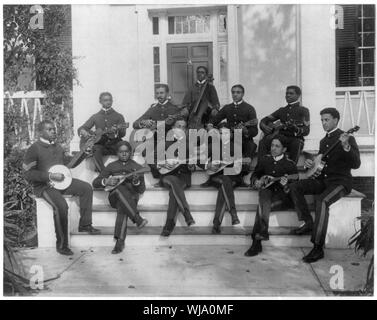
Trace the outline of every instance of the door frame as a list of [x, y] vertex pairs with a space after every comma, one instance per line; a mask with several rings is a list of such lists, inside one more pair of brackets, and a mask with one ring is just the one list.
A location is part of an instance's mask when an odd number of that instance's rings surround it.
[[[213, 48], [213, 43], [209, 41], [197, 41], [195, 42], [181, 42], [167, 43], [166, 46], [166, 50], [168, 53], [168, 49], [169, 45], [179, 44], [180, 45], [185, 45], [196, 44], [200, 45], [201, 44], [205, 44], [211, 47], [211, 53], [210, 57], [211, 61], [209, 59], [209, 64], [211, 67], [209, 70], [209, 74], [213, 74], [214, 63]], [[169, 67], [168, 55], [167, 54], [166, 60], [167, 76], [166, 83], [169, 84], [169, 74], [171, 71]], [[191, 75], [194, 79], [195, 77], [195, 73], [196, 71], [192, 66]], [[193, 84], [189, 83], [189, 87], [191, 87], [191, 85]], [[189, 78], [190, 74], [190, 72], [188, 75]]]

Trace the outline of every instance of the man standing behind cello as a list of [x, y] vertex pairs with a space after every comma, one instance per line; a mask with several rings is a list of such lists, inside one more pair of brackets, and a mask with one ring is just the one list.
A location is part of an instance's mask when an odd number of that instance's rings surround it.
[[216, 89], [210, 82], [212, 80], [208, 76], [208, 69], [203, 66], [198, 66], [196, 72], [197, 76], [197, 80], [195, 84], [191, 87], [185, 95], [182, 103], [183, 107], [186, 107], [189, 111], [188, 129], [199, 129], [204, 127], [208, 123], [210, 119], [216, 115], [220, 107], [220, 105]]

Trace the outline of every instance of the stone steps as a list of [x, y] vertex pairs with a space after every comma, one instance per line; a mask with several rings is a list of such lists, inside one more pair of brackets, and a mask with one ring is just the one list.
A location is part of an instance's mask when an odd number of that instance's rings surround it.
[[[169, 237], [161, 237], [160, 234], [163, 228], [155, 227], [149, 227], [147, 226], [140, 230], [130, 225], [127, 230], [126, 246], [145, 246], [156, 245], [161, 246], [184, 245], [251, 245], [250, 233], [252, 228], [234, 227], [222, 227], [222, 234], [211, 234], [212, 226], [202, 227], [181, 227], [177, 226]], [[270, 240], [263, 243], [269, 246], [311, 247], [309, 236], [293, 236], [288, 234], [293, 228], [270, 227]], [[87, 246], [114, 246], [113, 231], [114, 227], [100, 227], [102, 235], [91, 235], [75, 232], [71, 233], [70, 241], [72, 247]]]

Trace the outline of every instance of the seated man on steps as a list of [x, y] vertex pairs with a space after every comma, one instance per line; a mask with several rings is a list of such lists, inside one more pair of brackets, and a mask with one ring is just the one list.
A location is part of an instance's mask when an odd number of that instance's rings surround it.
[[[220, 159], [217, 159], [214, 151], [215, 145], [211, 144], [209, 148], [209, 156], [211, 160], [206, 166], [198, 164], [198, 166], [207, 169], [207, 172], [213, 173], [205, 185], [212, 186], [218, 189], [212, 232], [213, 234], [217, 234], [221, 233], [221, 226], [225, 211], [228, 210], [232, 221], [232, 225], [236, 225], [240, 224], [236, 207], [234, 189], [243, 185], [243, 177], [248, 174], [249, 165], [245, 166], [242, 162], [243, 159], [235, 159], [239, 161], [233, 162], [229, 165], [239, 169], [238, 173], [227, 175], [224, 171], [223, 165], [218, 160], [224, 161], [227, 156], [235, 157], [234, 151], [237, 141], [230, 139], [230, 131], [226, 123], [219, 124], [219, 130], [221, 139], [221, 143], [219, 147], [220, 154]], [[242, 154], [242, 144], [241, 142], [237, 144]]]
[[96, 133], [99, 134], [109, 132], [104, 135], [98, 143], [93, 146], [93, 156], [96, 170], [100, 172], [104, 169], [103, 156], [106, 155], [116, 155], [116, 145], [125, 135], [128, 124], [126, 124], [123, 115], [115, 111], [112, 106], [113, 100], [111, 93], [107, 92], [100, 93], [99, 101], [103, 108], [98, 112], [90, 117], [78, 130], [78, 134], [84, 141], [92, 134], [91, 129], [95, 126]]
[[[357, 144], [355, 138], [337, 128], [340, 117], [339, 112], [334, 108], [325, 108], [320, 112], [323, 129], [326, 131], [326, 136], [320, 141], [319, 154], [323, 155], [326, 151], [335, 146], [322, 160], [325, 166], [315, 174], [316, 178], [307, 179], [296, 182], [289, 185], [290, 193], [296, 209], [299, 219], [304, 222], [302, 226], [292, 232], [297, 235], [311, 234], [311, 241], [314, 245], [310, 253], [303, 257], [303, 261], [307, 263], [311, 263], [323, 258], [324, 254], [323, 247], [324, 247], [329, 216], [329, 207], [341, 198], [351, 192], [352, 188], [352, 180], [351, 169], [356, 169], [360, 167], [360, 156]], [[316, 195], [315, 200], [315, 220], [313, 228], [313, 221], [304, 195]], [[310, 169], [315, 163], [309, 159], [305, 161], [305, 166]]]
[[[260, 159], [270, 151], [270, 145], [273, 138], [276, 134], [276, 132], [286, 137], [287, 141], [287, 153], [290, 159], [294, 161], [297, 164], [299, 157], [304, 145], [304, 137], [308, 135], [310, 131], [310, 119], [309, 110], [300, 104], [301, 89], [297, 86], [288, 86], [286, 89], [286, 95], [285, 97], [288, 105], [280, 108], [268, 116], [263, 118], [260, 122], [260, 129], [264, 132], [265, 136], [259, 141], [258, 155], [258, 159]], [[279, 120], [282, 126], [279, 130], [279, 126], [275, 130], [273, 123]]]
[[49, 182], [60, 181], [64, 181], [64, 175], [60, 173], [49, 173], [48, 170], [54, 165], [61, 165], [66, 164], [70, 161], [65, 157], [63, 148], [58, 144], [56, 144], [56, 131], [54, 123], [46, 119], [38, 124], [38, 129], [40, 136], [39, 140], [32, 144], [26, 153], [23, 164], [26, 179], [32, 183], [35, 196], [44, 198], [53, 208], [55, 230], [57, 239], [56, 246], [57, 252], [63, 255], [74, 255], [68, 246], [69, 242], [68, 217], [68, 204], [62, 195], [70, 195], [79, 196], [80, 204], [80, 213], [79, 232], [87, 232], [90, 234], [98, 234], [101, 232], [92, 226], [92, 202], [93, 192], [89, 183], [76, 179], [72, 179], [72, 183], [67, 189], [60, 191], [52, 187]]
[[[114, 236], [116, 243], [112, 253], [117, 254], [123, 251], [125, 245], [125, 241], [127, 225], [127, 219], [130, 218], [133, 223], [136, 223], [138, 228], [142, 228], [146, 225], [148, 221], [140, 216], [137, 207], [140, 194], [144, 193], [146, 188], [143, 174], [135, 174], [131, 178], [127, 179], [109, 193], [109, 201], [111, 206], [117, 209], [117, 216], [115, 225]], [[125, 175], [142, 168], [143, 167], [131, 159], [132, 151], [131, 145], [126, 141], [120, 141], [116, 146], [117, 153], [119, 160], [112, 162], [105, 167], [97, 178], [93, 182], [93, 187], [98, 188], [102, 188], [108, 186], [116, 186], [119, 182], [118, 178], [113, 177], [119, 175]]]
[[[158, 102], [151, 105], [149, 109], [133, 123], [133, 127], [135, 130], [140, 129], [149, 129], [153, 132], [153, 139], [155, 146], [155, 151], [157, 148], [157, 131], [156, 133], [157, 125], [157, 121], [165, 121], [165, 136], [172, 127], [176, 119], [180, 118], [186, 120], [188, 115], [188, 111], [186, 108], [177, 106], [172, 103], [168, 98], [169, 94], [169, 89], [168, 85], [164, 84], [157, 84], [155, 90], [155, 96]], [[159, 174], [155, 164], [150, 164], [151, 172], [154, 178], [159, 178]]]
[[[176, 223], [176, 216], [179, 210], [181, 211], [188, 226], [193, 226], [195, 222], [191, 214], [189, 205], [184, 192], [185, 189], [191, 187], [191, 172], [189, 168], [190, 165], [185, 163], [187, 161], [181, 161], [184, 163], [179, 163], [175, 165], [168, 162], [162, 164], [158, 164], [158, 168], [168, 170], [166, 174], [160, 174], [160, 186], [169, 189], [169, 199], [166, 222], [161, 234], [162, 236], [167, 237], [170, 235], [174, 228]], [[173, 126], [173, 141], [166, 141], [166, 150], [175, 143], [177, 143], [177, 148], [174, 156], [180, 160], [187, 157], [184, 155], [179, 155], [179, 144], [187, 142], [187, 122], [183, 119], [177, 119]], [[187, 144], [183, 146], [187, 150]]]
[[[271, 150], [270, 154], [265, 156], [259, 160], [251, 179], [251, 184], [255, 189], [259, 190], [259, 202], [257, 210], [253, 229], [251, 237], [253, 241], [251, 246], [244, 255], [247, 256], [254, 256], [258, 254], [262, 251], [262, 246], [261, 241], [269, 239], [268, 226], [269, 228], [269, 218], [271, 210], [279, 207], [284, 208], [293, 206], [286, 187], [288, 180], [287, 175], [292, 175], [291, 179], [298, 179], [298, 172], [295, 163], [284, 154], [287, 149], [286, 137], [277, 135], [271, 142]], [[266, 175], [279, 178], [272, 184], [268, 187], [264, 189], [262, 177]]]

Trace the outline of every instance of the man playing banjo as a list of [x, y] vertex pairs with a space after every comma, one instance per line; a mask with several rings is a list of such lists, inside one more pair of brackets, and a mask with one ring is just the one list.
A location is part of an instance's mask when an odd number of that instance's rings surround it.
[[[329, 214], [329, 206], [352, 191], [352, 180], [351, 169], [356, 169], [360, 167], [360, 156], [357, 144], [355, 138], [347, 133], [337, 128], [340, 117], [338, 110], [334, 108], [325, 108], [320, 112], [323, 129], [326, 131], [326, 135], [320, 142], [319, 155], [323, 155], [322, 162], [323, 169], [319, 168], [314, 175], [315, 179], [306, 179], [295, 182], [289, 185], [290, 193], [298, 215], [299, 219], [304, 222], [302, 226], [292, 232], [297, 235], [301, 235], [311, 233], [311, 241], [315, 247], [302, 260], [307, 263], [312, 263], [324, 257], [323, 247], [325, 243]], [[316, 195], [315, 218], [314, 224], [306, 201], [304, 195], [312, 194]], [[315, 165], [314, 161], [307, 159], [304, 166], [310, 169]], [[349, 132], [357, 131], [359, 129], [351, 129]]]
[[38, 130], [40, 134], [39, 140], [32, 144], [27, 151], [24, 159], [23, 166], [25, 177], [32, 184], [35, 195], [43, 198], [53, 207], [55, 231], [57, 240], [56, 245], [57, 252], [63, 255], [74, 255], [68, 246], [68, 206], [63, 195], [70, 195], [79, 196], [80, 204], [80, 213], [79, 232], [87, 232], [90, 234], [98, 234], [101, 232], [92, 226], [92, 202], [93, 194], [92, 187], [86, 182], [76, 179], [72, 179], [72, 183], [64, 190], [60, 191], [52, 187], [50, 183], [62, 181], [66, 178], [62, 173], [48, 173], [49, 169], [53, 166], [66, 164], [70, 159], [64, 155], [64, 150], [59, 144], [55, 143], [56, 137], [56, 131], [53, 121], [45, 120], [39, 123]]

